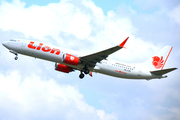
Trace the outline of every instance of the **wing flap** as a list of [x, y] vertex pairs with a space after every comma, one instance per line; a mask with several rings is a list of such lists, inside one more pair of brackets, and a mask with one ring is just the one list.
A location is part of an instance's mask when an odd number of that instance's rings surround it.
[[149, 71], [153, 74], [158, 75], [163, 75], [167, 73], [177, 69], [178, 68], [171, 68], [167, 69], [159, 70], [153, 71]]

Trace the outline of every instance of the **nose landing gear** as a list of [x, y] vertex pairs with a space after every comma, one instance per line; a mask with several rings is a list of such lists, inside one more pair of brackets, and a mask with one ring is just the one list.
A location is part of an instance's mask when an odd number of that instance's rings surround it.
[[17, 60], [18, 58], [18, 56], [17, 56], [13, 59]]
[[17, 60], [18, 59], [18, 55], [17, 52], [16, 52], [12, 50], [8, 51], [12, 53], [15, 55], [16, 55], [14, 59]]

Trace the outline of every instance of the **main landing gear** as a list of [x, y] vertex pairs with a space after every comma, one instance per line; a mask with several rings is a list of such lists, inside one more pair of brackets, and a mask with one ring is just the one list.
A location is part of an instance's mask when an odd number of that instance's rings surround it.
[[84, 78], [85, 75], [84, 76], [83, 72], [86, 74], [89, 74], [90, 73], [89, 69], [86, 68], [82, 71], [81, 72], [79, 76], [80, 79]]
[[89, 74], [90, 70], [89, 72], [89, 69], [85, 69], [84, 72], [85, 74]]
[[84, 78], [84, 74], [81, 72], [79, 76], [80, 79]]
[[16, 52], [12, 50], [8, 51], [16, 55], [14, 59], [17, 60], [18, 59], [18, 55], [17, 52]]

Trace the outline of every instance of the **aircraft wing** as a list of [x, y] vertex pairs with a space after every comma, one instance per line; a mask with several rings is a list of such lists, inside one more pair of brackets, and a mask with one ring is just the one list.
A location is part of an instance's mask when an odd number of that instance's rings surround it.
[[117, 51], [118, 50], [119, 50], [124, 47], [125, 44], [129, 37], [127, 37], [121, 44], [116, 46], [102, 51], [88, 55], [80, 57], [80, 59], [82, 63], [83, 64], [84, 64], [90, 67], [94, 67], [95, 66], [97, 62], [99, 62], [104, 59], [105, 59], [111, 54]]

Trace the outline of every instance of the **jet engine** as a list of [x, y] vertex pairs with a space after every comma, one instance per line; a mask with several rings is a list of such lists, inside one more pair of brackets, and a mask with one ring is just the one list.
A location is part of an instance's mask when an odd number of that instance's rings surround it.
[[63, 57], [63, 62], [67, 64], [74, 65], [78, 65], [78, 64], [80, 61], [79, 57], [73, 56], [75, 55], [68, 54], [64, 54]]
[[57, 63], [55, 63], [55, 70], [60, 71], [65, 73], [69, 73], [69, 72], [73, 71], [71, 67], [61, 64]]

